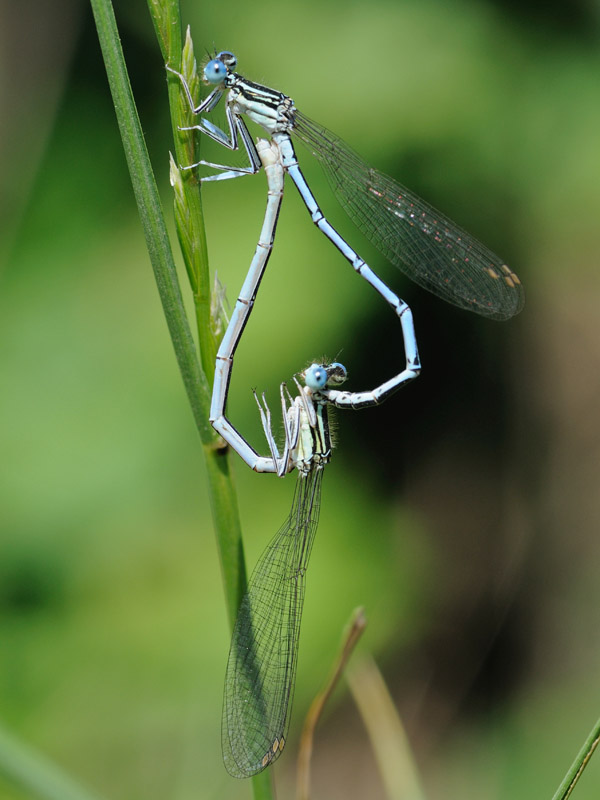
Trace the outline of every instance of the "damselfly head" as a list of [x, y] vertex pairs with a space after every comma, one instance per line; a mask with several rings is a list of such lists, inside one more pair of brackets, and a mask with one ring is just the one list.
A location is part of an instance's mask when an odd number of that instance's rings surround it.
[[314, 392], [324, 389], [327, 385], [339, 385], [345, 381], [347, 377], [347, 373], [346, 368], [341, 364], [336, 362], [331, 364], [320, 364], [314, 363], [307, 368], [302, 374], [306, 386]]
[[212, 59], [208, 62], [204, 68], [204, 79], [206, 83], [217, 85], [221, 83], [226, 79], [227, 75], [233, 72], [237, 65], [237, 59], [234, 54], [228, 51], [221, 51]]

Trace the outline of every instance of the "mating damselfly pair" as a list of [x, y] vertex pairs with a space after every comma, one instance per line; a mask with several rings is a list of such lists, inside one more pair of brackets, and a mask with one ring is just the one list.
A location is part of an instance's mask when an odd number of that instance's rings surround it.
[[[227, 133], [202, 115], [198, 123], [183, 130], [198, 130], [229, 150], [245, 149], [250, 164], [243, 168], [203, 161], [182, 168], [210, 167], [217, 172], [201, 179], [206, 182], [256, 174], [263, 166], [267, 177], [267, 208], [255, 254], [218, 351], [210, 416], [212, 425], [253, 470], [282, 476], [296, 468], [298, 475], [291, 513], [258, 562], [241, 605], [233, 633], [226, 675], [222, 733], [225, 767], [235, 777], [248, 777], [261, 771], [278, 757], [286, 744], [294, 687], [306, 571], [319, 515], [322, 474], [331, 454], [328, 418], [328, 406], [356, 409], [377, 405], [421, 372], [411, 309], [389, 289], [325, 218], [300, 169], [292, 141], [293, 135], [312, 152], [323, 167], [334, 193], [357, 226], [392, 263], [423, 287], [455, 305], [501, 321], [519, 312], [525, 300], [519, 278], [499, 257], [403, 186], [372, 168], [331, 132], [301, 114], [290, 97], [236, 74], [237, 59], [230, 51], [221, 51], [205, 65], [202, 77], [214, 88], [204, 100], [196, 105], [184, 75], [167, 65], [167, 69], [179, 78], [193, 114], [201, 115], [212, 112], [226, 92]], [[285, 172], [292, 178], [315, 224], [355, 269], [395, 311], [401, 324], [405, 364], [400, 372], [370, 391], [350, 392], [335, 388], [347, 378], [342, 364], [313, 364], [294, 379], [297, 396], [293, 397], [283, 383], [280, 390], [284, 429], [284, 449], [280, 452], [271, 430], [271, 414], [265, 399], [256, 399], [271, 455], [260, 456], [225, 416], [234, 355], [251, 311], [272, 249], [283, 193]], [[254, 142], [243, 117], [259, 125], [270, 137]]]

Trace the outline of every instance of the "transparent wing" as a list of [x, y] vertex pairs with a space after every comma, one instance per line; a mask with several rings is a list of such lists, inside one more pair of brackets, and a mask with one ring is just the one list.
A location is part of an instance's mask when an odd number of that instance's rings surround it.
[[259, 772], [279, 757], [286, 742], [294, 690], [299, 637], [305, 587], [305, 575], [318, 522], [323, 468], [316, 466], [307, 474], [298, 473], [294, 499], [289, 516], [261, 557], [251, 577], [247, 592], [240, 607], [233, 634], [226, 674], [222, 727], [222, 743], [224, 764], [233, 777], [248, 777]]
[[418, 284], [452, 304], [498, 320], [508, 319], [523, 309], [524, 295], [519, 278], [498, 256], [438, 211], [394, 180], [370, 167], [340, 139], [326, 129], [296, 111], [292, 130], [320, 162], [340, 203], [358, 227], [388, 259]]

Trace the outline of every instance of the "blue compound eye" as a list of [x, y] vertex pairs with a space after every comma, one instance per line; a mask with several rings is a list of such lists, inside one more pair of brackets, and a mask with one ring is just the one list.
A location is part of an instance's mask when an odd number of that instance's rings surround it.
[[313, 391], [317, 391], [324, 388], [327, 384], [328, 376], [327, 370], [324, 366], [317, 364], [313, 364], [305, 370], [304, 377], [305, 385]]
[[208, 62], [204, 69], [204, 78], [208, 83], [215, 84], [222, 83], [226, 77], [228, 73], [227, 67], [225, 65], [220, 59], [216, 58]]

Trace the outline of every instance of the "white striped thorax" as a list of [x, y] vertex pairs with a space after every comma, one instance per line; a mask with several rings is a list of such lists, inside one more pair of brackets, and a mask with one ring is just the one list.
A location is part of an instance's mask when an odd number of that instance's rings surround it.
[[270, 134], [289, 131], [293, 127], [295, 108], [293, 100], [288, 96], [278, 91], [251, 81], [234, 72], [237, 62], [236, 56], [227, 51], [222, 51], [204, 67], [204, 80], [210, 84], [220, 84], [229, 90], [227, 103], [236, 115], [244, 114]]
[[292, 431], [298, 418], [298, 435], [296, 444], [291, 450], [290, 461], [298, 471], [305, 474], [315, 467], [321, 467], [329, 462], [332, 448], [328, 412], [329, 399], [320, 393], [328, 387], [339, 385], [346, 380], [347, 372], [344, 366], [336, 362], [331, 364], [313, 364], [301, 373], [305, 386], [295, 381], [299, 393], [288, 408], [287, 417], [287, 427]]
[[290, 465], [300, 473], [305, 475], [313, 469], [324, 466], [330, 460], [331, 446], [326, 402], [317, 402], [308, 388], [301, 387], [301, 394], [295, 398], [287, 413], [288, 424], [293, 425], [297, 416], [299, 421], [297, 439], [290, 453]]

